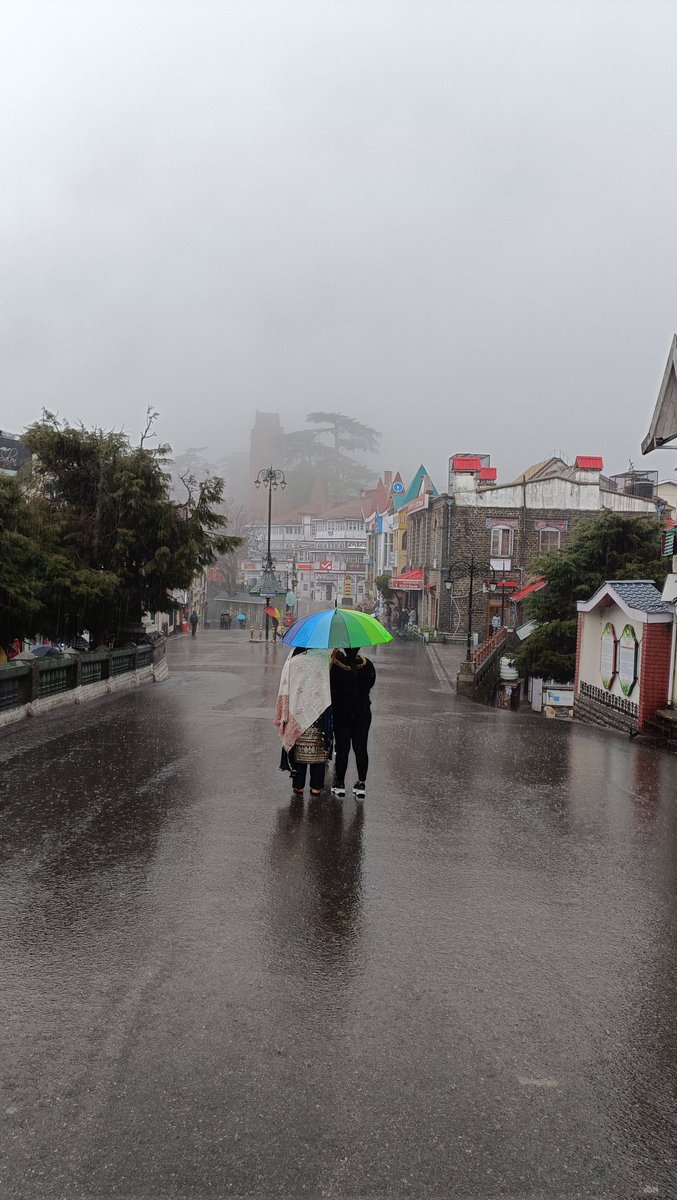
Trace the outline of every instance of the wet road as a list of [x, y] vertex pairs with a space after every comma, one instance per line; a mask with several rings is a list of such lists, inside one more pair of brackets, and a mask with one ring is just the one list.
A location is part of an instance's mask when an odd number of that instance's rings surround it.
[[677, 761], [614, 735], [478, 708], [440, 691], [422, 648], [398, 645], [378, 652], [372, 766], [364, 815], [352, 801], [322, 801], [315, 812], [292, 807], [270, 718], [284, 649], [250, 645], [235, 632], [179, 639], [171, 648], [171, 681], [35, 721], [2, 735], [0, 910], [0, 1198], [106, 1197], [146, 1200], [238, 1196], [596, 1198], [677, 1194]]

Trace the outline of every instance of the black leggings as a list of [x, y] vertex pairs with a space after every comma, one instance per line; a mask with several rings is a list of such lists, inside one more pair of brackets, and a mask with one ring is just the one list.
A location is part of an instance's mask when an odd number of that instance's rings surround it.
[[312, 790], [322, 790], [324, 785], [326, 765], [325, 763], [296, 763], [293, 759], [293, 750], [289, 755], [289, 764], [291, 769], [292, 787], [296, 790], [301, 790], [305, 787], [307, 771], [308, 766], [310, 766], [310, 786]]
[[367, 747], [371, 716], [370, 711], [363, 716], [347, 720], [343, 720], [334, 713], [335, 765], [334, 777], [337, 784], [344, 784], [351, 745], [355, 755], [358, 778], [359, 782], [365, 782], [367, 777], [369, 762]]

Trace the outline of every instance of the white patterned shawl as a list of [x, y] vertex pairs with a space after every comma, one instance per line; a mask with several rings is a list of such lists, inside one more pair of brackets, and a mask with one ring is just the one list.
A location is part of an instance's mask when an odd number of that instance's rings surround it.
[[276, 704], [274, 722], [286, 751], [290, 750], [304, 731], [311, 726], [331, 704], [330, 679], [330, 653], [324, 650], [308, 650], [305, 654], [295, 655], [291, 652], [283, 666]]

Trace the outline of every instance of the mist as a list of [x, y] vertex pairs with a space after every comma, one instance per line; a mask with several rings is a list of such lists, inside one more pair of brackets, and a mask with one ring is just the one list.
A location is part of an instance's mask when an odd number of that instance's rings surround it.
[[671, 144], [677, 109], [677, 10], [673, 4], [599, 3], [307, 2], [66, 2], [5, 6], [0, 35], [0, 93], [3, 101], [0, 308], [5, 396], [0, 426], [19, 431], [46, 407], [74, 420], [137, 430], [149, 403], [161, 412], [160, 433], [177, 448], [209, 446], [215, 460], [246, 447], [255, 409], [279, 412], [285, 430], [299, 427], [311, 409], [341, 410], [381, 430], [381, 452], [371, 464], [412, 473], [421, 461], [443, 485], [447, 456], [458, 449], [488, 452], [504, 480], [552, 452], [603, 454], [608, 470], [624, 470], [629, 458], [667, 474], [675, 467], [675, 454], [640, 455], [677, 318], [677, 165]]

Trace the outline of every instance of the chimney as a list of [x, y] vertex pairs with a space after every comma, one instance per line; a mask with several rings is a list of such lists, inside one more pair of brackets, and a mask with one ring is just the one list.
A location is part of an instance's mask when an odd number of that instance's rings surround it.
[[383, 480], [386, 487], [390, 487], [393, 477], [393, 472], [389, 470], [390, 471], [384, 471], [383, 476]]

